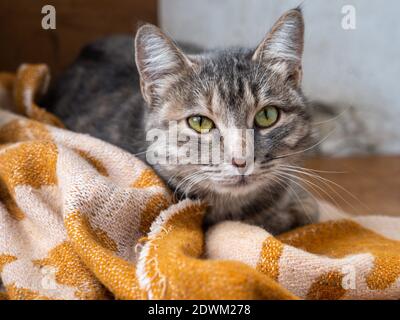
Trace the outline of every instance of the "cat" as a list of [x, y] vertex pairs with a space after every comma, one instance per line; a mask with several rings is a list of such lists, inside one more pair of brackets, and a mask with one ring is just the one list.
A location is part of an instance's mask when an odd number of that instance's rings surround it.
[[[301, 8], [295, 8], [284, 13], [257, 47], [252, 49], [234, 48], [201, 52], [196, 48], [181, 49], [156, 26], [145, 24], [138, 29], [134, 42], [129, 36], [116, 36], [100, 40], [84, 48], [76, 61], [52, 87], [42, 103], [47, 109], [60, 117], [69, 129], [79, 132], [87, 133], [123, 148], [146, 161], [146, 156], [152, 141], [146, 141], [146, 132], [156, 129], [160, 132], [168, 132], [171, 122], [175, 123], [179, 135], [189, 138], [200, 138], [201, 142], [189, 145], [192, 149], [204, 144], [212, 149], [210, 137], [218, 133], [221, 143], [216, 147], [228, 157], [217, 164], [199, 164], [156, 163], [151, 165], [172, 189], [181, 197], [201, 199], [208, 204], [205, 226], [209, 226], [223, 220], [240, 220], [263, 227], [272, 234], [278, 234], [315, 221], [318, 216], [318, 205], [300, 183], [296, 174], [307, 150], [312, 147], [313, 139], [310, 110], [301, 88], [304, 23]], [[254, 139], [247, 144], [243, 137], [233, 129], [250, 129]], [[242, 154], [237, 152], [238, 146], [251, 146], [253, 152]], [[175, 142], [168, 146], [178, 153], [182, 151], [182, 142]], [[156, 151], [164, 146], [154, 144], [151, 149]], [[251, 162], [251, 172], [245, 172]]]

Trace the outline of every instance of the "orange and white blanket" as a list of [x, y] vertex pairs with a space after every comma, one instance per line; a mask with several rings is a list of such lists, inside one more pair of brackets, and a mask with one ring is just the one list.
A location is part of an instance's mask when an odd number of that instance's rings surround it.
[[377, 216], [360, 217], [350, 219], [330, 206], [326, 206], [320, 223], [304, 227], [276, 237], [257, 227], [230, 221], [220, 223], [204, 234], [201, 225], [205, 207], [202, 203], [186, 200], [175, 203], [170, 192], [152, 170], [134, 156], [114, 146], [89, 136], [64, 130], [59, 120], [35, 105], [35, 96], [45, 92], [49, 79], [47, 67], [43, 65], [22, 65], [16, 74], [0, 73], [0, 121], [0, 278], [2, 285], [1, 298], [8, 299], [300, 299], [400, 299], [400, 218]]

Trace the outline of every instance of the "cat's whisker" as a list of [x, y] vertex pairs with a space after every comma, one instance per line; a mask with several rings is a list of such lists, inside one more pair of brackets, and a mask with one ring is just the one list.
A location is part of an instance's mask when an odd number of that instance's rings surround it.
[[171, 175], [171, 176], [167, 181], [167, 185], [171, 185], [170, 184], [173, 180], [174, 179], [180, 174], [182, 173], [180, 172], [176, 172], [175, 174]]
[[[286, 170], [296, 173], [303, 174], [312, 178], [314, 178], [318, 180], [323, 183], [333, 192], [339, 195], [340, 196], [336, 190], [329, 184], [331, 184], [335, 186], [343, 191], [350, 196], [355, 200], [367, 210], [370, 210], [361, 200], [348, 190], [342, 186], [335, 182], [326, 178], [319, 176], [319, 175], [303, 171], [298, 169], [286, 168]], [[341, 197], [344, 202], [345, 200], [348, 205], [349, 203], [342, 197]], [[283, 167], [285, 166], [280, 166]]]
[[335, 116], [329, 119], [317, 122], [312, 123], [312, 125], [319, 125], [328, 123], [336, 120], [341, 117], [347, 112], [351, 109], [351, 106], [348, 107], [341, 112]]
[[146, 154], [148, 151], [146, 149], [146, 151], [135, 153], [131, 155], [137, 156], [142, 154]]
[[325, 195], [338, 206], [339, 206], [338, 202], [325, 190], [321, 187], [313, 183], [312, 183], [304, 178], [289, 173], [278, 169], [279, 172], [284, 175], [288, 177], [290, 177], [296, 179], [301, 182], [306, 184], [309, 187], [315, 192], [316, 192], [321, 199], [323, 199], [323, 197], [319, 191], [317, 190], [320, 190]]
[[181, 180], [178, 183], [175, 187], [174, 197], [178, 191], [182, 192], [182, 196], [187, 196], [191, 188], [196, 184], [197, 184], [207, 178], [208, 178], [210, 173], [213, 173], [213, 171], [204, 169], [200, 169], [186, 176]]
[[181, 180], [178, 183], [175, 187], [174, 196], [175, 197], [177, 192], [180, 192], [183, 187], [187, 181], [188, 181], [193, 177], [199, 174], [201, 174], [200, 170], [195, 172], [194, 172], [186, 176]]
[[[336, 206], [341, 209], [343, 209], [341, 205], [340, 206], [334, 197], [328, 192], [325, 190], [320, 186], [310, 181], [305, 178], [300, 177], [296, 175], [294, 175], [284, 171], [281, 171], [281, 173], [297, 179], [302, 182], [303, 182], [308, 186], [313, 189], [314, 192], [318, 190], [314, 189], [316, 188], [321, 191], [325, 195], [332, 201], [333, 201]], [[345, 199], [339, 194], [339, 193], [335, 192], [333, 193], [337, 196], [354, 210], [355, 208], [354, 206]]]
[[[303, 210], [304, 214], [306, 214], [306, 215], [310, 222], [311, 224], [313, 221], [313, 219], [309, 216], [307, 211], [304, 206], [303, 203], [297, 193], [294, 189], [290, 184], [286, 184], [286, 187], [290, 188], [290, 189], [295, 196], [297, 200], [297, 201], [301, 206]], [[275, 176], [273, 179], [274, 182], [275, 181], [281, 186], [285, 189], [285, 185], [284, 183], [285, 181], [278, 176]], [[279, 182], [283, 180], [284, 181], [283, 183]], [[275, 177], [277, 180], [274, 179]]]
[[[280, 171], [279, 176], [283, 177], [291, 182], [295, 184], [310, 196], [313, 198], [316, 203], [319, 203], [320, 199], [323, 199], [323, 197], [320, 192], [313, 187], [312, 186], [308, 186], [319, 196], [319, 199], [315, 197], [315, 195], [306, 188], [300, 183], [289, 177], [284, 175], [280, 175], [283, 173], [281, 172]], [[336, 200], [332, 198], [331, 200], [335, 203], [336, 206], [340, 208], [340, 206], [338, 205]], [[295, 176], [295, 178], [299, 178], [297, 177]], [[301, 178], [300, 181], [302, 181]]]
[[[286, 184], [287, 188], [288, 186], [292, 192], [295, 196], [297, 200], [297, 201], [301, 206], [303, 208], [303, 212], [307, 217], [310, 222], [311, 223], [315, 222], [313, 221], [312, 217], [310, 217], [304, 205], [296, 191], [290, 184]], [[316, 202], [317, 200], [314, 195], [313, 195], [308, 191], [307, 190], [307, 194], [311, 195], [313, 197]], [[276, 176], [274, 177], [278, 179], [279, 182], [281, 179], [281, 178]], [[293, 182], [293, 181], [289, 179], [289, 181]], [[281, 183], [280, 185], [282, 186]], [[284, 184], [283, 187], [285, 186]], [[303, 189], [304, 191], [304, 188]]]
[[191, 181], [186, 188], [186, 192], [185, 193], [186, 197], [191, 193], [193, 188], [198, 184], [208, 178], [207, 177], [206, 175], [204, 176], [198, 176], [191, 179]]
[[280, 166], [285, 167], [296, 169], [305, 170], [311, 172], [323, 173], [334, 174], [346, 174], [349, 172], [343, 171], [338, 171], [322, 170], [318, 170], [309, 168], [305, 168], [300, 166], [296, 166], [285, 164], [280, 164]]
[[[186, 196], [188, 196], [192, 191], [192, 189], [200, 183], [206, 181], [208, 178], [209, 180], [209, 174], [207, 171], [204, 175], [198, 176], [195, 177], [191, 179], [192, 181], [187, 187]], [[203, 187], [205, 187], [204, 184]]]
[[295, 155], [299, 154], [304, 153], [316, 147], [321, 144], [325, 141], [335, 132], [337, 128], [335, 127], [334, 129], [329, 132], [326, 136], [319, 141], [313, 145], [305, 149], [301, 150], [291, 153], [278, 156], [271, 158], [274, 159], [279, 159], [284, 158]]

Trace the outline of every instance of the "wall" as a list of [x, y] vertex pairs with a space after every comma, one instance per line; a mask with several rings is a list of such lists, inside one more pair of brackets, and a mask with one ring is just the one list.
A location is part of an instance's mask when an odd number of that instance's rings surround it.
[[[138, 21], [145, 21], [157, 23], [157, 0], [23, 0], [0, 0], [0, 70], [14, 71], [22, 62], [29, 62], [33, 63], [44, 62], [50, 65], [53, 74], [57, 74], [74, 59], [83, 45], [97, 38], [115, 33], [130, 33], [134, 34]], [[56, 8], [56, 30], [43, 30], [41, 23], [44, 16], [41, 12], [42, 7], [47, 4], [52, 5]]]
[[[310, 99], [321, 101], [333, 108], [332, 114], [321, 106], [322, 119], [338, 117], [321, 125], [323, 138], [333, 127], [337, 128], [322, 145], [325, 152], [341, 155], [352, 153], [400, 153], [400, 87], [399, 83], [400, 65], [400, 1], [394, 0], [377, 1], [369, 0], [324, 1], [320, 0], [308, 0], [303, 3], [306, 27], [304, 62], [304, 91]], [[277, 18], [286, 10], [297, 6], [301, 1], [235, 0], [160, 0], [159, 16], [161, 27], [177, 40], [193, 42], [209, 48], [234, 45], [253, 46], [259, 41]], [[344, 30], [341, 25], [343, 5], [354, 5], [356, 12], [356, 30]]]

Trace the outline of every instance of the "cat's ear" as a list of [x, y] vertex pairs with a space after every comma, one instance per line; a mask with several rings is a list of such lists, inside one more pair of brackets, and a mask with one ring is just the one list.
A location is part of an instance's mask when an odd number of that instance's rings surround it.
[[304, 22], [302, 13], [300, 8], [296, 8], [288, 11], [280, 17], [260, 44], [259, 44], [252, 57], [253, 60], [257, 60], [268, 64], [278, 61], [276, 62], [284, 63], [287, 80], [294, 81], [295, 85], [300, 85], [301, 79], [301, 61], [303, 52], [304, 34]]
[[191, 67], [192, 63], [174, 43], [171, 39], [166, 36], [158, 27], [150, 24], [145, 24], [139, 28], [136, 35], [135, 42], [135, 57], [136, 63], [141, 79], [141, 88], [144, 99], [151, 105], [153, 100], [162, 90], [172, 80], [185, 70]]

